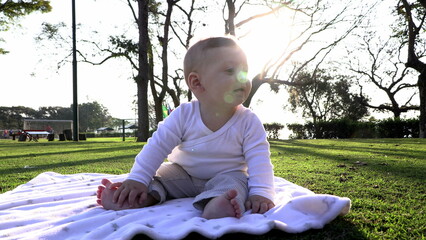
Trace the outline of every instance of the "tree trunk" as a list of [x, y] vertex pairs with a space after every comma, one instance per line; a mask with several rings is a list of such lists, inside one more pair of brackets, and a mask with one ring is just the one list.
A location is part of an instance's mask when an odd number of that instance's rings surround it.
[[420, 101], [420, 105], [419, 130], [419, 138], [426, 138], [426, 67], [421, 73], [418, 78], [418, 85]]
[[394, 117], [394, 119], [399, 119], [401, 115], [401, 111], [397, 110], [395, 110], [393, 111]]
[[148, 104], [148, 86], [149, 76], [148, 72], [149, 68], [148, 57], [148, 45], [149, 41], [148, 28], [148, 0], [138, 0], [138, 17], [139, 39], [138, 49], [139, 51], [139, 67], [138, 74], [135, 80], [137, 84], [138, 106], [138, 132], [137, 141], [140, 142], [147, 141], [149, 137], [149, 127]]
[[228, 8], [228, 18], [229, 19], [225, 20], [225, 34], [229, 34], [233, 36], [236, 36], [235, 30], [235, 26], [234, 21], [236, 14], [234, 2], [231, 0], [226, 0]]
[[142, 142], [146, 141], [149, 137], [149, 127], [148, 106], [148, 84], [146, 79], [145, 79], [140, 75], [139, 74], [136, 78], [137, 85], [138, 111], [138, 129], [137, 140], [138, 142]]
[[[426, 64], [420, 60], [416, 53], [416, 40], [422, 25], [416, 26], [414, 22], [410, 4], [405, 0], [401, 0], [402, 3], [405, 9], [406, 13], [406, 19], [408, 27], [408, 54], [407, 59], [406, 66], [414, 69], [419, 73], [417, 85], [418, 85], [420, 101], [420, 106], [419, 129], [419, 138], [426, 138], [426, 98], [425, 100], [426, 94]], [[419, 0], [418, 2], [425, 8], [426, 6], [425, 1]], [[425, 23], [422, 20], [421, 24]], [[423, 8], [418, 10], [424, 10]]]

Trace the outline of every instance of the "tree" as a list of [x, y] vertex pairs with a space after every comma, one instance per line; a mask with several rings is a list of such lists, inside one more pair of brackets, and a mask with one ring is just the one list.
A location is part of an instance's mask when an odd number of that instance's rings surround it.
[[155, 106], [156, 119], [157, 123], [163, 120], [163, 112], [162, 108], [165, 96], [167, 92], [169, 79], [168, 54], [169, 34], [171, 23], [171, 19], [172, 13], [174, 6], [181, 0], [167, 0], [167, 7], [164, 24], [163, 25], [163, 36], [157, 35], [159, 41], [162, 49], [161, 54], [162, 68], [162, 72], [160, 80], [161, 80], [161, 88], [159, 94], [157, 91], [155, 85], [155, 81], [152, 77], [151, 86], [151, 91], [153, 95]]
[[149, 126], [148, 103], [148, 82], [153, 79], [149, 79], [149, 72], [150, 66], [148, 60], [149, 54], [148, 50], [150, 41], [148, 29], [149, 9], [149, 0], [138, 0], [138, 16], [137, 21], [139, 33], [138, 52], [138, 74], [135, 79], [137, 85], [138, 107], [138, 131], [137, 142], [146, 141], [149, 137]]
[[425, 23], [426, 15], [426, 0], [421, 0], [409, 2], [408, 0], [399, 0], [397, 8], [399, 14], [404, 17], [405, 23], [402, 33], [396, 35], [403, 38], [401, 48], [406, 45], [407, 49], [407, 55], [406, 66], [415, 70], [419, 73], [417, 84], [419, 90], [420, 106], [420, 112], [419, 125], [420, 131], [419, 138], [426, 138], [426, 63], [421, 60], [425, 55], [425, 43], [426, 39], [425, 37], [426, 27]]
[[[184, 16], [181, 21], [174, 20], [170, 26], [174, 34], [180, 44], [184, 47], [185, 51], [190, 47], [190, 42], [194, 35], [194, 33], [197, 27], [197, 23], [193, 20], [193, 16], [196, 11], [203, 11], [207, 8], [204, 6], [199, 7], [195, 6], [195, 0], [192, 0], [188, 11], [179, 5], [176, 6]], [[181, 83], [184, 79], [183, 72], [183, 68], [175, 69], [175, 75], [176, 76], [172, 77], [176, 93], [171, 95], [173, 99], [174, 103], [175, 107], [181, 104], [178, 101], [183, 93], [186, 93], [188, 102], [192, 100], [192, 92], [188, 89], [184, 91], [185, 87], [181, 88]], [[201, 22], [202, 26], [206, 26], [206, 24]], [[173, 98], [174, 95], [177, 97]]]
[[38, 116], [35, 118], [43, 119], [62, 120], [69, 120], [73, 119], [73, 115], [72, 108], [58, 107], [51, 106], [47, 107], [40, 107], [38, 112]]
[[0, 107], [0, 128], [3, 129], [22, 129], [23, 127], [23, 119], [26, 118], [32, 118], [37, 115], [37, 111], [31, 108], [22, 106], [16, 106], [14, 107]]
[[[84, 132], [93, 131], [98, 128], [101, 127], [112, 125], [114, 119], [110, 115], [107, 108], [102, 105], [96, 101], [90, 102], [79, 104], [79, 112], [80, 116], [79, 121], [80, 129]], [[72, 110], [73, 108], [73, 104], [69, 107], [40, 107], [36, 114], [32, 116], [33, 118], [40, 119], [65, 120], [70, 120], [73, 118], [73, 114]]]
[[[18, 106], [16, 107], [0, 107], [0, 128], [5, 129], [23, 129], [23, 121], [25, 118], [32, 119], [40, 119], [63, 120], [71, 120], [73, 115], [72, 110], [72, 105], [69, 107], [56, 107], [58, 106], [41, 107], [37, 110], [27, 107]], [[114, 120], [110, 115], [107, 108], [95, 101], [86, 103], [79, 104], [81, 118], [80, 119], [80, 126], [83, 131], [92, 131], [100, 127], [106, 126], [114, 124]]]
[[[297, 111], [297, 109], [302, 109], [303, 118], [311, 118], [314, 125], [320, 120], [324, 121], [341, 118], [344, 118], [356, 121], [367, 115], [368, 113], [365, 103], [366, 99], [350, 93], [350, 84], [348, 76], [338, 75], [334, 76], [326, 72], [325, 70], [318, 69], [311, 73], [303, 71], [299, 73], [295, 79], [295, 82], [300, 83], [298, 86], [293, 86], [288, 88], [290, 105], [293, 112]], [[310, 84], [303, 84], [306, 82], [310, 82]]]
[[[44, 0], [26, 0], [28, 1], [20, 0], [16, 1], [8, 0], [4, 1], [6, 2], [0, 2], [0, 32], [9, 30], [11, 25], [15, 24], [18, 19], [22, 17], [38, 11], [44, 13], [50, 12], [51, 10], [50, 1]], [[4, 48], [0, 48], [0, 55], [8, 53]], [[5, 41], [0, 38], [0, 42]]]
[[[204, 6], [195, 6], [195, 0], [192, 0], [188, 7], [188, 10], [183, 7], [176, 1], [171, 7], [176, 7], [183, 16], [177, 16], [167, 21], [169, 14], [166, 14], [164, 24], [159, 24], [164, 26], [164, 34], [168, 28], [172, 29], [173, 37], [171, 37], [166, 41], [170, 41], [174, 38], [177, 39], [177, 44], [182, 46], [185, 51], [189, 48], [191, 39], [193, 38], [195, 30], [197, 29], [197, 22], [193, 21], [193, 16], [196, 11], [203, 11], [207, 8]], [[183, 69], [179, 68], [174, 70], [174, 75], [168, 74], [168, 81], [164, 82], [165, 76], [164, 71], [162, 71], [162, 81], [155, 81], [155, 86], [159, 86], [161, 89], [166, 91], [173, 101], [174, 107], [178, 107], [180, 104], [181, 98], [183, 94], [187, 94], [188, 101], [192, 101], [192, 93], [184, 86], [182, 86], [184, 82]], [[165, 51], [165, 42], [167, 38], [163, 37], [157, 36], [163, 52]], [[173, 85], [171, 88], [166, 83], [171, 80]], [[166, 49], [168, 51], [172, 52], [176, 55], [176, 50]], [[161, 59], [163, 63], [162, 65], [164, 70], [164, 58], [162, 57]], [[156, 76], [154, 80], [161, 78], [157, 77]], [[168, 9], [170, 8], [170, 2], [168, 5]], [[166, 28], [166, 23], [170, 26]], [[201, 26], [206, 26], [203, 22]]]
[[[79, 104], [79, 114], [80, 116], [79, 121], [80, 129], [84, 132], [93, 131], [98, 128], [108, 126], [113, 123], [112, 118], [108, 112], [108, 109], [103, 106], [95, 101], [91, 103], [87, 103]], [[70, 110], [73, 108], [71, 106]]]
[[[180, 103], [179, 98], [181, 91], [177, 83], [182, 77], [179, 76], [178, 71], [175, 71], [177, 77], [172, 77], [176, 91], [169, 87], [168, 83], [170, 78], [168, 67], [169, 62], [168, 54], [169, 48], [168, 48], [170, 39], [169, 34], [171, 28], [176, 35], [176, 31], [172, 26], [172, 12], [174, 7], [178, 6], [181, 11], [184, 12], [189, 20], [194, 7], [194, 2], [193, 0], [188, 14], [184, 9], [176, 4], [181, 0], [167, 0], [167, 6], [164, 22], [157, 25], [163, 26], [162, 36], [159, 32], [157, 36], [161, 50], [161, 77], [157, 77], [154, 73], [155, 69], [154, 66], [156, 63], [154, 53], [153, 37], [149, 35], [148, 17], [147, 20], [146, 29], [141, 30], [141, 25], [139, 25], [139, 33], [144, 32], [146, 41], [147, 61], [144, 69], [141, 69], [141, 58], [139, 54], [139, 66], [138, 71], [143, 71], [148, 74], [148, 82], [151, 88], [151, 92], [154, 99], [154, 104], [156, 119], [157, 123], [163, 119], [163, 112], [162, 107], [167, 93], [173, 99], [176, 108]], [[150, 6], [149, 10], [146, 14], [152, 14], [155, 19], [162, 15], [159, 10], [160, 3], [156, 4], [155, 1], [150, 1]], [[189, 28], [187, 36], [187, 42], [189, 42], [192, 30], [192, 21], [189, 21]], [[139, 38], [139, 53], [142, 51], [140, 49], [141, 45], [141, 38]], [[148, 138], [138, 139], [138, 141], [146, 141]], [[139, 95], [138, 95], [138, 102], [142, 101]], [[148, 101], [148, 95], [146, 95], [146, 101]], [[149, 109], [147, 103], [146, 112]], [[160, 87], [158, 92], [156, 86]], [[157, 82], [157, 78], [161, 80]], [[139, 22], [141, 22], [140, 17], [139, 18]], [[147, 120], [149, 122], [149, 116]], [[138, 108], [140, 108], [139, 103]]]
[[[412, 74], [408, 68], [398, 59], [399, 51], [399, 47], [394, 44], [393, 38], [389, 38], [385, 41], [379, 38], [375, 38], [374, 33], [370, 32], [366, 32], [365, 36], [361, 38], [362, 43], [357, 51], [359, 56], [356, 63], [352, 62], [353, 52], [348, 53], [349, 59], [349, 69], [358, 74], [360, 79], [357, 81], [360, 85], [360, 95], [363, 99], [363, 87], [366, 84], [361, 82], [373, 83], [377, 88], [385, 93], [388, 98], [388, 102], [385, 102], [379, 105], [375, 105], [365, 102], [367, 107], [380, 111], [388, 111], [392, 112], [395, 118], [399, 118], [401, 113], [405, 113], [411, 110], [419, 110], [419, 106], [411, 104], [411, 101], [416, 94], [416, 91], [412, 91], [416, 84], [411, 84], [409, 78]], [[398, 96], [409, 93], [408, 97], [405, 99]], [[365, 52], [367, 56], [362, 55], [361, 52]], [[404, 100], [404, 103], [399, 103]]]

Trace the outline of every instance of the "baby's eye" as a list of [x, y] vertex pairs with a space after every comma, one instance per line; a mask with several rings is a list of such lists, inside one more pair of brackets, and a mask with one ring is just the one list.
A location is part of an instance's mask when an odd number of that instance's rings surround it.
[[228, 68], [225, 70], [228, 74], [232, 74], [231, 75], [235, 73], [235, 69], [233, 68]]

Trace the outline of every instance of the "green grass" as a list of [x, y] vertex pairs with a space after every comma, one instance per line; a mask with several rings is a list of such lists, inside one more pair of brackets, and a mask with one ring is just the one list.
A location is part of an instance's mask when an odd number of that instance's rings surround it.
[[[349, 197], [352, 201], [352, 210], [348, 215], [338, 218], [320, 230], [312, 230], [299, 234], [290, 234], [275, 230], [261, 236], [255, 236], [243, 234], [227, 234], [221, 239], [426, 239], [426, 139], [354, 139], [352, 140], [291, 140], [271, 142], [271, 153], [276, 175], [321, 194], [331, 194], [344, 197]], [[91, 139], [81, 142], [49, 142], [41, 140], [37, 142], [20, 142], [9, 140], [0, 140], [0, 184], [1, 192], [8, 191], [30, 180], [40, 173], [50, 171], [66, 174], [85, 172], [93, 172], [115, 174], [127, 173], [131, 168], [135, 156], [144, 144], [127, 139], [125, 143], [118, 139]], [[199, 234], [190, 234], [189, 239], [203, 239]], [[142, 235], [137, 239], [146, 239]]]

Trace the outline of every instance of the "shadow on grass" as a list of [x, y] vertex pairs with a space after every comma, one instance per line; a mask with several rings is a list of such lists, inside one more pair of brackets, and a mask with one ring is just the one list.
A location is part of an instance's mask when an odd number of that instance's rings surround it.
[[[406, 149], [402, 150], [399, 145], [405, 145], [400, 141], [389, 141], [384, 142], [378, 140], [374, 141], [350, 140], [344, 140], [346, 144], [351, 142], [364, 144], [369, 146], [362, 147], [360, 146], [348, 146], [348, 144], [342, 145], [333, 144], [331, 141], [329, 145], [320, 144], [321, 149], [335, 150], [351, 152], [359, 152], [375, 154], [380, 155], [391, 155], [399, 158], [404, 157], [416, 159], [423, 159], [426, 154], [426, 150], [420, 149]], [[318, 145], [309, 142], [303, 141], [289, 141], [287, 145], [299, 146], [314, 149], [318, 149]], [[374, 147], [378, 144], [382, 144], [388, 145], [386, 149], [385, 147], [380, 148]], [[419, 142], [415, 144], [421, 146], [422, 143]], [[278, 142], [281, 144], [285, 144], [285, 142]], [[410, 142], [408, 143], [411, 145], [414, 143]], [[314, 152], [318, 153], [317, 151]]]
[[[315, 229], [309, 230], [305, 232], [296, 234], [288, 233], [278, 230], [274, 229], [262, 235], [254, 235], [242, 233], [238, 233], [226, 234], [217, 239], [226, 240], [245, 239], [252, 240], [280, 240], [284, 239], [305, 240], [320, 239], [347, 240], [356, 239], [361, 240], [368, 239], [354, 224], [340, 217], [328, 224], [322, 229]], [[210, 239], [203, 236], [198, 233], [193, 232], [183, 239], [190, 240], [201, 240]], [[153, 239], [145, 235], [139, 234], [132, 238], [132, 240], [148, 240]]]
[[[330, 160], [339, 163], [348, 163], [355, 164], [356, 161], [366, 162], [366, 164], [361, 167], [369, 168], [374, 171], [393, 174], [397, 176], [419, 180], [425, 179], [425, 175], [421, 173], [426, 172], [425, 166], [411, 163], [407, 163], [403, 166], [395, 162], [387, 163], [388, 157], [393, 157], [397, 159], [423, 160], [426, 153], [423, 149], [398, 149], [398, 144], [387, 147], [382, 147], [378, 148], [373, 144], [387, 144], [378, 140], [376, 141], [357, 141], [366, 145], [371, 144], [367, 147], [359, 146], [351, 146], [347, 144], [343, 145], [334, 144], [326, 145], [323, 144], [319, 145], [305, 141], [296, 141], [277, 142], [271, 144], [271, 147], [279, 151], [284, 153], [285, 156], [289, 154], [301, 154], [303, 157], [308, 156], [318, 157], [326, 160]], [[384, 159], [379, 161], [374, 159], [370, 160], [369, 155], [373, 154], [377, 158], [382, 155]], [[344, 154], [335, 154], [325, 153], [324, 150], [344, 152]], [[362, 159], [351, 156], [362, 152]], [[357, 142], [352, 140], [345, 140], [350, 141]], [[392, 150], [388, 148], [392, 146]]]
[[[71, 149], [66, 147], [70, 145], [65, 145], [62, 151], [46, 152], [38, 153], [36, 152], [32, 153], [28, 153], [17, 155], [10, 155], [0, 156], [0, 160], [5, 159], [15, 159], [29, 157], [37, 157], [55, 155], [71, 154], [78, 153], [94, 153], [98, 152], [101, 153], [120, 151], [132, 150], [136, 150], [138, 151], [142, 148], [142, 144], [139, 148], [131, 145], [127, 145], [117, 146], [111, 147], [111, 145], [89, 149], [69, 150]], [[136, 153], [133, 155], [136, 156]], [[44, 146], [39, 146], [42, 147]]]
[[7, 168], [0, 170], [0, 174], [8, 174], [17, 173], [38, 171], [42, 170], [43, 171], [45, 170], [50, 171], [55, 168], [68, 167], [73, 167], [81, 165], [85, 165], [95, 163], [100, 163], [109, 164], [107, 163], [113, 161], [115, 162], [121, 159], [131, 159], [135, 157], [135, 155], [133, 154], [129, 154], [127, 155], [123, 155], [104, 158], [89, 159], [83, 160], [71, 161], [67, 161], [55, 163], [41, 164], [36, 165], [32, 168], [25, 168], [19, 167], [11, 168]]

